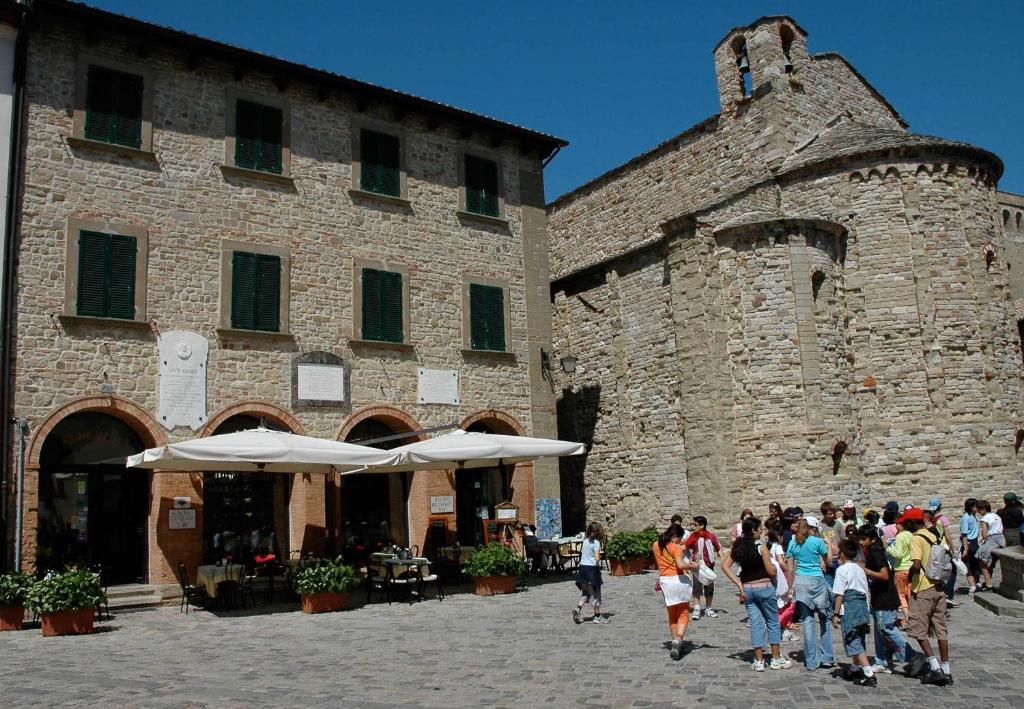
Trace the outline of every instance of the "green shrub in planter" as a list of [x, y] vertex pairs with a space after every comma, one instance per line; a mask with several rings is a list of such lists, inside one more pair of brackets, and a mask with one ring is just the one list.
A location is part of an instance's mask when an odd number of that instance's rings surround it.
[[637, 534], [645, 546], [647, 551], [646, 553], [649, 553], [653, 545], [657, 540], [660, 534], [658, 530], [652, 527], [637, 533]]
[[487, 546], [476, 551], [470, 559], [465, 568], [465, 573], [473, 577], [494, 576], [505, 576], [518, 577], [525, 573], [526, 566], [524, 560], [512, 549], [498, 542], [493, 542]]
[[343, 563], [340, 559], [334, 561], [326, 560], [300, 569], [296, 572], [295, 581], [296, 590], [303, 595], [310, 595], [320, 593], [341, 593], [350, 591], [359, 585], [360, 579], [354, 568]]
[[103, 591], [98, 574], [85, 570], [70, 569], [60, 573], [50, 572], [40, 581], [33, 584], [26, 594], [25, 608], [34, 613], [44, 614], [92, 608], [106, 602], [106, 595]]
[[642, 532], [628, 532], [624, 531], [613, 534], [606, 543], [604, 551], [605, 556], [611, 560], [624, 561], [646, 557], [650, 553], [652, 541], [648, 543], [646, 533]]
[[0, 607], [7, 606], [20, 606], [24, 605], [27, 593], [34, 583], [34, 578], [30, 575], [23, 572], [16, 571], [0, 576]]

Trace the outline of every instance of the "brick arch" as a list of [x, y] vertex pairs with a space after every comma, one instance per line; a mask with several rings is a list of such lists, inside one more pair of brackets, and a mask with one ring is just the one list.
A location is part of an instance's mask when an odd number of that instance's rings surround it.
[[236, 415], [249, 415], [270, 420], [296, 434], [305, 435], [305, 430], [301, 422], [285, 409], [265, 401], [251, 400], [230, 405], [222, 409], [210, 418], [199, 434], [204, 437], [211, 435], [223, 422]]
[[42, 423], [33, 434], [26, 457], [26, 469], [38, 471], [43, 444], [49, 434], [62, 420], [76, 413], [93, 412], [104, 413], [120, 420], [133, 429], [139, 436], [146, 447], [154, 447], [167, 443], [166, 431], [151, 415], [147, 410], [135, 403], [122, 397], [101, 395], [87, 395], [70, 400], [52, 412]]
[[[360, 422], [370, 419], [378, 419], [393, 427], [397, 432], [410, 431], [419, 431], [422, 427], [416, 420], [405, 412], [393, 407], [381, 405], [371, 405], [352, 413], [336, 434], [336, 440], [344, 441], [351, 432]], [[413, 442], [426, 439], [422, 433], [414, 437], [403, 439], [404, 442]]]
[[525, 436], [526, 432], [522, 425], [512, 416], [499, 410], [493, 409], [486, 409], [471, 414], [462, 420], [459, 427], [465, 430], [471, 425], [478, 422], [497, 424], [494, 428], [496, 433], [510, 435]]

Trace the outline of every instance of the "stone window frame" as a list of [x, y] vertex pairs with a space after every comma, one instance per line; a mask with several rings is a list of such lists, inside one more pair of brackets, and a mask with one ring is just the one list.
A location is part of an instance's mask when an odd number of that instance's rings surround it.
[[[290, 251], [284, 247], [226, 238], [221, 238], [220, 243], [220, 282], [219, 295], [218, 334], [242, 334], [260, 337], [291, 337], [289, 312], [290, 308]], [[232, 309], [232, 274], [233, 254], [237, 251], [280, 257], [281, 263], [281, 270], [279, 304], [279, 330], [275, 332], [259, 330], [236, 329], [232, 327], [231, 317]]]
[[[511, 309], [510, 280], [469, 274], [463, 274], [461, 286], [462, 336], [462, 351], [466, 354], [513, 354], [513, 343], [511, 323]], [[473, 349], [472, 343], [470, 296], [470, 288], [473, 284], [496, 287], [500, 287], [503, 291], [503, 311], [505, 338], [505, 350], [493, 350]]]
[[[225, 92], [225, 112], [224, 161], [220, 169], [227, 174], [264, 179], [275, 182], [292, 183], [291, 158], [291, 103], [285, 99], [229, 85]], [[281, 173], [272, 173], [237, 166], [235, 162], [236, 140], [236, 118], [238, 100], [279, 109], [282, 113], [281, 146]]]
[[[464, 146], [458, 153], [458, 201], [457, 214], [460, 219], [481, 221], [493, 224], [504, 225], [508, 224], [506, 213], [505, 184], [502, 154], [496, 150], [490, 150], [474, 146]], [[465, 163], [466, 155], [494, 162], [497, 168], [498, 216], [493, 216], [467, 211], [466, 184], [466, 168]]]
[[[148, 327], [147, 311], [148, 251], [148, 229], [142, 225], [106, 220], [85, 219], [74, 217], [68, 217], [65, 233], [65, 284], [64, 301], [60, 319], [69, 322], [89, 322], [116, 323], [124, 325], [140, 324]], [[88, 231], [112, 234], [135, 238], [137, 247], [135, 271], [134, 306], [134, 318], [130, 319], [78, 315], [76, 306], [77, 302], [79, 259], [78, 235], [83, 231]]]
[[[153, 146], [154, 94], [155, 71], [149, 65], [112, 59], [98, 54], [85, 52], [79, 55], [76, 61], [73, 105], [72, 132], [68, 142], [73, 146], [83, 147], [140, 157], [154, 157]], [[88, 85], [88, 71], [90, 66], [96, 66], [142, 77], [143, 82], [140, 144], [139, 148], [85, 138], [85, 131]]]
[[[351, 180], [348, 194], [354, 198], [404, 206], [410, 206], [408, 187], [408, 169], [407, 156], [408, 132], [398, 124], [367, 117], [353, 117], [350, 121], [351, 159]], [[366, 191], [361, 188], [361, 132], [366, 130], [396, 137], [399, 141], [399, 169], [400, 191], [398, 196], [388, 195]]]
[[[400, 263], [361, 258], [353, 258], [352, 302], [353, 306], [352, 319], [352, 335], [348, 343], [352, 344], [395, 349], [402, 349], [411, 348], [410, 286], [409, 267]], [[374, 269], [388, 272], [402, 274], [402, 303], [403, 309], [402, 316], [403, 338], [401, 343], [375, 340], [366, 340], [362, 338], [362, 272], [364, 268]]]

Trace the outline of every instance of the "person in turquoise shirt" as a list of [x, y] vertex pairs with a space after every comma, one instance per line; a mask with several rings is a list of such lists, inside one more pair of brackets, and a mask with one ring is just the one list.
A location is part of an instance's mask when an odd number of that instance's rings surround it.
[[[831, 628], [831, 592], [824, 573], [824, 564], [831, 554], [828, 544], [818, 536], [819, 522], [814, 516], [807, 516], [801, 521], [787, 549], [789, 593], [796, 603], [796, 611], [803, 625], [804, 663], [808, 670], [834, 667], [835, 661], [832, 649]], [[817, 618], [819, 628], [814, 627]]]
[[967, 568], [968, 592], [970, 596], [974, 595], [980, 570], [976, 555], [978, 550], [980, 530], [979, 523], [975, 515], [978, 502], [975, 498], [968, 498], [964, 505], [964, 513], [960, 522], [961, 544], [961, 556]]

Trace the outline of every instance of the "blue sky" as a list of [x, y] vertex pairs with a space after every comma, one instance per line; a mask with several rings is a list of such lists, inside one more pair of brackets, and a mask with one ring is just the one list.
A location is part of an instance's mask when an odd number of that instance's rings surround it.
[[906, 2], [866, 0], [855, 2], [696, 2], [692, 0], [500, 2], [466, 1], [366, 3], [322, 0], [89, 0], [90, 4], [455, 105], [560, 136], [571, 142], [546, 169], [547, 196], [549, 201], [718, 111], [711, 50], [727, 30], [767, 14], [789, 14], [808, 31], [810, 52], [839, 51], [901, 112], [913, 131], [966, 141], [996, 152], [1007, 166], [999, 188], [1024, 193], [1024, 145], [1018, 132], [1024, 125], [1024, 63], [1017, 34], [1024, 23], [1024, 0]]

